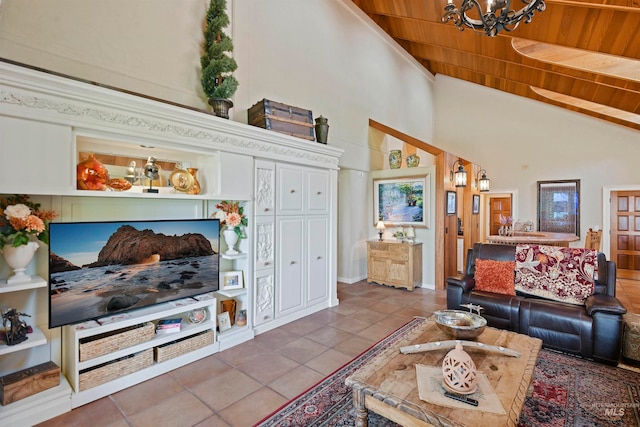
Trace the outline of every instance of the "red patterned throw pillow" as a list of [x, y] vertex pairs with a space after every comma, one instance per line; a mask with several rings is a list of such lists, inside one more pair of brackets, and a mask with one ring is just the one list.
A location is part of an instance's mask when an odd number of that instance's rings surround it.
[[515, 295], [514, 279], [515, 273], [515, 261], [503, 261], [476, 259], [475, 268], [475, 285], [474, 289], [477, 290], [509, 295]]

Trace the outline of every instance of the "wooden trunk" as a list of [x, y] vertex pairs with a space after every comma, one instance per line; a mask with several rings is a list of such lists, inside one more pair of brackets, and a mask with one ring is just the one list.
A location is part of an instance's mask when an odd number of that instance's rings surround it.
[[313, 141], [315, 139], [314, 134], [313, 116], [312, 111], [265, 99], [263, 99], [251, 107], [248, 112], [248, 123], [255, 126]]
[[53, 387], [60, 385], [60, 368], [51, 361], [0, 377], [0, 392], [2, 405], [6, 405]]

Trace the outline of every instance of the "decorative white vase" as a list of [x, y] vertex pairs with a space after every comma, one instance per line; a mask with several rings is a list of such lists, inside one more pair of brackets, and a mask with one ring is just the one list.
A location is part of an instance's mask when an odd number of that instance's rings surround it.
[[30, 242], [25, 245], [14, 247], [9, 244], [5, 245], [2, 251], [3, 256], [6, 262], [14, 271], [14, 275], [7, 279], [7, 284], [25, 283], [31, 281], [31, 277], [25, 273], [27, 267], [32, 260], [39, 246], [37, 242]]
[[225, 229], [222, 233], [228, 249], [225, 253], [227, 255], [235, 255], [240, 253], [234, 248], [238, 240], [238, 236], [233, 229]]

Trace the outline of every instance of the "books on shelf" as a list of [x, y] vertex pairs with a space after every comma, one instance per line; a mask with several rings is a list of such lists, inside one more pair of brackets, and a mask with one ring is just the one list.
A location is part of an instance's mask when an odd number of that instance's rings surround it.
[[169, 333], [178, 332], [181, 330], [182, 318], [173, 318], [169, 319], [165, 319], [159, 320], [156, 329], [156, 334], [165, 334]]

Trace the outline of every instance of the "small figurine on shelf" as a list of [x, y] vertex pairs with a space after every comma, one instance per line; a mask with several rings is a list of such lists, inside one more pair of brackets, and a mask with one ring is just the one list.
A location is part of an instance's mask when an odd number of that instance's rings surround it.
[[160, 191], [157, 189], [152, 189], [153, 184], [153, 180], [159, 179], [159, 170], [156, 164], [156, 158], [150, 155], [144, 169], [145, 175], [149, 180], [149, 189], [145, 189], [144, 192], [149, 193], [157, 193]]
[[3, 326], [5, 330], [5, 341], [9, 346], [18, 344], [28, 339], [27, 335], [29, 327], [24, 320], [20, 320], [20, 316], [26, 316], [30, 317], [28, 314], [19, 312], [16, 309], [12, 308], [3, 313], [2, 312]]

